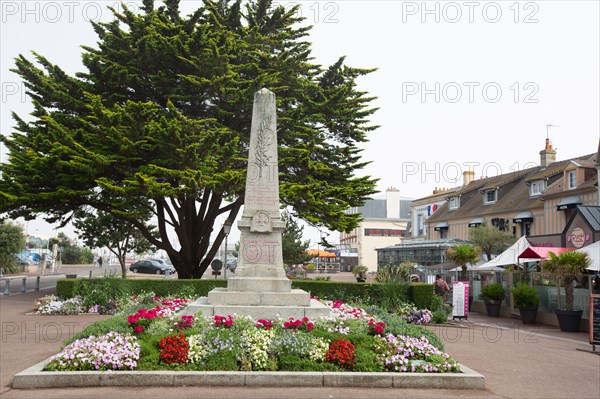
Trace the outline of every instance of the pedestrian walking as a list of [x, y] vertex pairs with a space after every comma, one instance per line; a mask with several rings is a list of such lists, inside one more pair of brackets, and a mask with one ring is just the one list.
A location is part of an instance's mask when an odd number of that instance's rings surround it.
[[436, 276], [435, 288], [435, 292], [437, 295], [442, 297], [444, 304], [446, 301], [446, 293], [451, 290], [445, 280], [444, 281], [442, 277], [439, 273]]
[[103, 265], [103, 260], [101, 256], [99, 256], [98, 259], [98, 264], [101, 269]]

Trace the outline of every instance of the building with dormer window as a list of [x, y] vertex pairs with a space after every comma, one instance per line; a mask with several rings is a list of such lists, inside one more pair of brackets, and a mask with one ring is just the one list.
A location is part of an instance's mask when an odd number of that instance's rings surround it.
[[599, 206], [598, 175], [600, 171], [598, 152], [564, 161], [556, 161], [556, 152], [547, 138], [545, 147], [540, 153], [540, 165], [530, 168], [493, 177], [475, 179], [472, 172], [465, 172], [462, 187], [449, 193], [445, 198], [446, 202], [427, 221], [427, 238], [433, 240], [455, 238], [469, 241], [471, 228], [483, 223], [489, 223], [503, 230], [510, 229], [517, 238], [525, 235], [534, 245], [553, 246], [557, 247], [565, 246], [566, 238], [563, 232], [567, 224], [572, 218], [577, 206]]

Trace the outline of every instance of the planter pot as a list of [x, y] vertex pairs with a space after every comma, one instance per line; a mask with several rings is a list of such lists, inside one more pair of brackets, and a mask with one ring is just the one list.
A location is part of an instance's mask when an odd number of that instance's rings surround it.
[[502, 300], [485, 300], [484, 302], [486, 307], [487, 313], [489, 317], [499, 317], [500, 315], [500, 311]]
[[362, 282], [362, 283], [366, 282], [366, 279], [364, 278], [360, 278], [358, 277], [356, 278], [357, 282]]
[[536, 322], [537, 313], [538, 309], [538, 305], [533, 307], [520, 307], [519, 310], [523, 324], [535, 324]]
[[580, 321], [582, 316], [582, 310], [570, 311], [558, 309], [555, 310], [561, 331], [566, 332], [578, 332], [579, 330]]

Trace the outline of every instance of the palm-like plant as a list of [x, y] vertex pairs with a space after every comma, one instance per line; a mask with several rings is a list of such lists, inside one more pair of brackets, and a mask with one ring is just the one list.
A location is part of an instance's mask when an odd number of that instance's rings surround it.
[[467, 264], [474, 264], [479, 261], [479, 257], [482, 251], [477, 247], [470, 244], [461, 244], [449, 249], [446, 252], [447, 259], [451, 261], [457, 265], [461, 267], [461, 280], [464, 281], [467, 277]]
[[548, 272], [558, 276], [558, 288], [560, 293], [561, 282], [565, 284], [566, 310], [569, 311], [574, 311], [574, 290], [573, 283], [576, 277], [576, 275], [582, 273], [592, 263], [587, 253], [574, 251], [567, 251], [558, 255], [549, 251], [550, 259], [545, 261], [543, 265], [543, 269]]

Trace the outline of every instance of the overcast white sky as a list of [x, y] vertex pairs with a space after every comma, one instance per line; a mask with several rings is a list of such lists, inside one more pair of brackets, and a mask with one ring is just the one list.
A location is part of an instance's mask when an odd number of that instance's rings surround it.
[[[364, 146], [364, 157], [373, 162], [363, 172], [380, 179], [377, 187], [383, 191], [390, 186], [399, 188], [402, 195], [417, 198], [429, 194], [436, 186], [451, 187], [461, 184], [456, 178], [470, 168], [476, 172], [476, 177], [504, 173], [538, 164], [549, 124], [561, 126], [550, 128], [550, 138], [558, 151], [558, 160], [596, 152], [600, 132], [599, 93], [600, 6], [598, 1], [347, 1], [280, 1], [287, 6], [301, 4], [300, 12], [314, 26], [311, 37], [316, 62], [327, 66], [344, 54], [348, 65], [359, 67], [377, 67], [378, 71], [359, 81], [359, 88], [379, 97], [375, 103], [379, 108], [372, 121], [381, 126]], [[118, 7], [118, 1], [9, 1], [1, 0], [0, 68], [1, 94], [0, 128], [3, 135], [12, 130], [11, 110], [25, 116], [31, 109], [20, 82], [11, 71], [16, 55], [36, 50], [70, 73], [82, 70], [79, 45], [95, 45], [96, 37], [87, 20], [109, 20], [107, 5]], [[28, 233], [45, 237], [55, 235], [50, 226], [40, 222], [29, 222]], [[304, 235], [315, 244], [320, 235], [315, 228], [307, 228]], [[189, 0], [182, 3], [182, 9], [191, 12], [199, 2]], [[0, 148], [2, 161], [6, 160], [5, 148]], [[231, 239], [237, 240], [237, 230], [233, 228]], [[135, 8], [136, 2], [124, 2]]]

